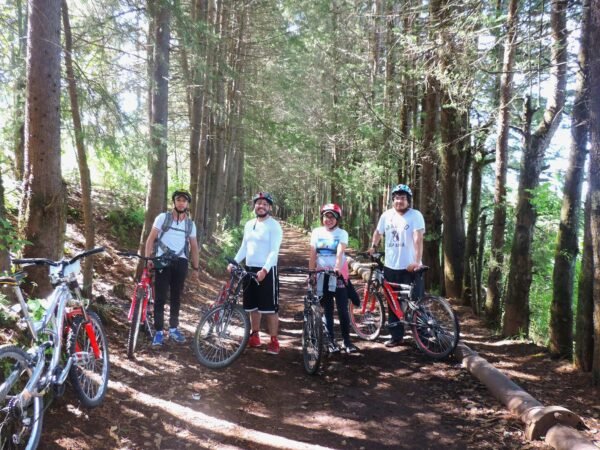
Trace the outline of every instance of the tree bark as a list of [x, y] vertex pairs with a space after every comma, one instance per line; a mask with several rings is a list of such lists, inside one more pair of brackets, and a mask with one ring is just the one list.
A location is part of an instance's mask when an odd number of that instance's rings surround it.
[[486, 138], [479, 138], [479, 148], [477, 152], [472, 165], [473, 169], [471, 173], [470, 206], [469, 217], [467, 231], [465, 255], [465, 269], [463, 283], [463, 296], [462, 303], [465, 305], [470, 305], [475, 314], [479, 314], [479, 307], [477, 287], [473, 282], [478, 278], [471, 275], [477, 272], [478, 232], [478, 225], [480, 220], [481, 200], [481, 194], [483, 175], [483, 170], [491, 161], [487, 160], [483, 147]]
[[464, 222], [464, 204], [463, 200], [465, 176], [464, 171], [466, 165], [467, 153], [464, 147], [467, 134], [465, 114], [459, 112], [451, 103], [451, 99], [444, 94], [444, 105], [441, 113], [440, 128], [443, 147], [440, 179], [441, 185], [443, 232], [442, 241], [444, 260], [444, 282], [445, 296], [460, 299], [462, 295], [462, 285], [464, 270], [465, 235]]
[[[73, 51], [72, 38], [67, 1], [62, 0], [62, 14], [65, 39], [65, 63], [68, 87], [74, 131], [78, 165], [80, 174], [82, 194], [82, 203], [84, 223], [84, 233], [86, 249], [92, 249], [95, 245], [95, 231], [92, 200], [92, 186], [90, 174], [84, 142], [84, 133], [82, 127], [80, 115], [76, 81], [74, 72], [72, 59]], [[84, 294], [89, 297], [92, 292], [93, 270], [93, 256], [84, 259], [83, 264], [83, 285], [82, 290]]]
[[440, 257], [441, 223], [440, 217], [439, 202], [440, 193], [438, 187], [439, 175], [438, 171], [439, 157], [436, 147], [436, 137], [439, 126], [439, 104], [437, 84], [433, 77], [427, 77], [425, 85], [425, 92], [423, 118], [423, 147], [420, 158], [422, 183], [419, 192], [420, 198], [419, 202], [424, 217], [426, 233], [424, 239], [423, 262], [431, 268], [426, 279], [426, 291], [440, 291], [441, 268]]
[[591, 230], [591, 191], [588, 191], [585, 206], [584, 235], [582, 261], [579, 282], [577, 311], [576, 316], [576, 330], [574, 360], [574, 366], [585, 372], [592, 371], [594, 352], [594, 325], [593, 321], [594, 309], [594, 298], [593, 293], [594, 275], [593, 248]]
[[0, 233], [0, 275], [10, 269], [9, 249], [9, 243], [6, 238], [8, 235], [8, 231], [12, 228], [9, 223], [6, 214], [4, 198], [4, 190], [2, 176], [2, 171], [0, 171], [0, 229], [3, 233]]
[[549, 350], [552, 356], [571, 359], [573, 350], [573, 296], [575, 272], [575, 265], [579, 248], [578, 236], [580, 217], [582, 188], [584, 177], [584, 168], [587, 152], [589, 116], [587, 101], [589, 34], [589, 0], [585, 0], [583, 5], [577, 77], [576, 94], [573, 108], [571, 128], [571, 147], [563, 194], [560, 225], [558, 234], [553, 273], [553, 297], [551, 310]]
[[[25, 129], [25, 159], [24, 198], [22, 214], [25, 238], [32, 243], [24, 248], [24, 257], [43, 257], [57, 260], [62, 256], [66, 214], [65, 199], [65, 190], [61, 175], [60, 136], [60, 72], [61, 48], [60, 35], [61, 21], [60, 14], [61, 4], [60, 0], [30, 0], [30, 12], [28, 26], [27, 65], [27, 91]], [[46, 295], [51, 289], [46, 268], [31, 268], [29, 278], [38, 285], [39, 292], [35, 295]]]
[[25, 74], [25, 68], [23, 65], [23, 60], [26, 55], [25, 41], [22, 37], [27, 35], [27, 2], [23, 8], [23, 2], [20, 0], [15, 1], [16, 19], [16, 38], [18, 42], [16, 54], [13, 55], [12, 64], [17, 75], [14, 81], [13, 93], [14, 103], [13, 125], [14, 129], [15, 179], [21, 181], [24, 176], [24, 122], [23, 118], [24, 114], [25, 92], [26, 87]]
[[152, 69], [154, 89], [151, 98], [151, 105], [150, 142], [149, 169], [151, 176], [146, 199], [146, 209], [144, 226], [140, 240], [139, 253], [144, 254], [145, 242], [153, 224], [155, 218], [166, 206], [167, 168], [168, 91], [170, 44], [170, 28], [171, 10], [168, 2], [158, 1], [151, 10], [156, 14], [151, 20], [154, 25], [153, 45], [154, 49], [152, 60], [154, 64]]
[[506, 184], [508, 165], [508, 145], [510, 118], [510, 107], [512, 99], [513, 84], [512, 86], [514, 60], [517, 47], [518, 8], [518, 0], [510, 0], [506, 26], [507, 30], [504, 53], [502, 73], [500, 83], [500, 102], [498, 112], [495, 175], [494, 206], [491, 245], [491, 252], [488, 277], [488, 286], [486, 296], [486, 316], [489, 323], [493, 326], [498, 326], [500, 322], [501, 310], [502, 278], [504, 258], [504, 251], [506, 220]]
[[526, 133], [521, 164], [515, 229], [512, 246], [503, 327], [503, 336], [529, 335], [529, 293], [532, 277], [532, 264], [531, 249], [536, 218], [536, 212], [532, 202], [534, 191], [538, 186], [545, 151], [560, 122], [566, 94], [566, 67], [567, 57], [566, 0], [553, 0], [551, 15], [552, 38], [553, 42], [551, 59], [552, 63], [551, 73], [554, 86], [541, 122], [534, 133], [530, 135]]
[[593, 265], [594, 269], [593, 284], [594, 312], [594, 353], [592, 371], [592, 378], [594, 386], [600, 386], [600, 48], [598, 44], [600, 37], [600, 0], [591, 0], [590, 7], [591, 12], [590, 29], [590, 42], [595, 44], [590, 49], [590, 131], [591, 145], [590, 150], [589, 185], [591, 200], [590, 218], [593, 254]]

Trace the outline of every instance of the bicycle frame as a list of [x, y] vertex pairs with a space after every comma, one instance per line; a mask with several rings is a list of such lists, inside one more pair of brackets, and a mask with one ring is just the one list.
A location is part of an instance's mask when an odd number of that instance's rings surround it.
[[147, 320], [147, 309], [151, 298], [154, 298], [154, 287], [151, 276], [150, 272], [147, 267], [144, 267], [140, 280], [136, 285], [128, 315], [128, 321], [132, 321], [138, 299], [137, 297], [137, 293], [139, 289], [143, 289], [147, 294], [143, 296], [142, 301], [142, 324]]
[[[364, 289], [362, 307], [362, 314], [366, 313], [367, 306], [371, 312], [375, 309], [375, 300], [369, 302], [369, 293], [375, 292], [381, 288], [387, 303], [390, 309], [401, 322], [406, 317], [400, 303], [400, 297], [409, 301], [412, 297], [413, 285], [409, 284], [395, 283], [390, 282], [384, 279], [384, 275], [382, 266], [380, 262], [375, 262], [376, 265], [371, 265], [367, 284]], [[422, 273], [418, 273], [417, 276], [422, 276]]]
[[[33, 396], [43, 396], [50, 385], [55, 384], [61, 385], [65, 382], [73, 363], [86, 362], [90, 355], [81, 354], [80, 348], [76, 347], [76, 352], [67, 359], [64, 367], [58, 375], [55, 372], [60, 363], [63, 352], [64, 339], [69, 333], [71, 324], [76, 317], [83, 317], [85, 327], [95, 358], [99, 358], [101, 353], [93, 326], [89, 321], [83, 306], [84, 302], [77, 281], [77, 276], [80, 272], [80, 262], [78, 258], [70, 261], [53, 262], [45, 259], [19, 260], [12, 260], [16, 264], [21, 262], [37, 264], [46, 264], [50, 266], [50, 279], [54, 289], [48, 298], [50, 304], [44, 313], [40, 321], [34, 321], [28, 310], [27, 304], [18, 283], [24, 278], [23, 272], [19, 272], [15, 277], [14, 291], [18, 299], [23, 317], [31, 333], [34, 346], [35, 363], [30, 380], [25, 387], [22, 395], [23, 400]], [[48, 365], [45, 353], [48, 348], [52, 348], [52, 355]], [[71, 299], [76, 306], [71, 308], [67, 305]], [[48, 340], [41, 341], [44, 335], [48, 335]], [[93, 252], [105, 251], [97, 249]], [[40, 382], [42, 389], [38, 389]]]

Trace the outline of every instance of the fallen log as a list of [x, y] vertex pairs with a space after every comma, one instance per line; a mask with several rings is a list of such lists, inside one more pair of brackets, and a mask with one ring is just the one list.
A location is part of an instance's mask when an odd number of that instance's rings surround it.
[[[525, 435], [528, 440], [535, 440], [544, 439], [547, 444], [558, 450], [598, 450], [598, 447], [576, 429], [584, 427], [583, 421], [578, 415], [565, 408], [558, 406], [550, 406], [546, 407], [515, 383], [507, 376], [463, 343], [459, 342], [454, 355], [471, 374], [487, 387], [494, 397], [525, 424]], [[348, 258], [351, 271], [367, 281], [369, 275], [370, 265], [360, 263], [351, 258]]]

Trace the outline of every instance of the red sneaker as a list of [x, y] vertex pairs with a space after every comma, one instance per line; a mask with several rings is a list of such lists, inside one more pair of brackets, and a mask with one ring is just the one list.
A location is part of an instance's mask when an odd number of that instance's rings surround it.
[[259, 335], [259, 331], [253, 331], [250, 336], [248, 343], [249, 347], [253, 348], [260, 347], [261, 345], [260, 337]]
[[277, 337], [273, 336], [272, 335], [271, 340], [267, 346], [267, 353], [275, 355], [279, 355], [280, 348], [279, 343]]

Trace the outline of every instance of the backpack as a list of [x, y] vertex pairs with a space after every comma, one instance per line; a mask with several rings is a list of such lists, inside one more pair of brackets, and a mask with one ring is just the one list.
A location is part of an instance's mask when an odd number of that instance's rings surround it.
[[155, 240], [153, 254], [156, 255], [159, 247], [168, 260], [174, 260], [182, 254], [189, 258], [189, 240], [193, 227], [193, 223], [192, 218], [186, 217], [185, 222], [185, 244], [179, 252], [175, 252], [162, 243], [162, 235], [170, 229], [173, 222], [173, 217], [171, 211], [163, 213], [166, 216], [157, 239]]

